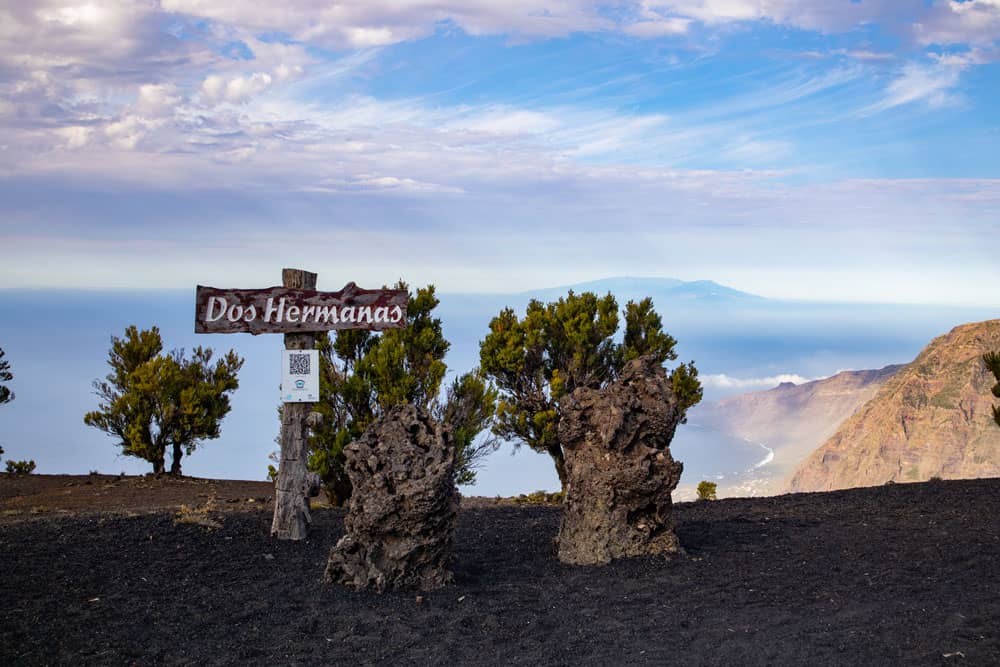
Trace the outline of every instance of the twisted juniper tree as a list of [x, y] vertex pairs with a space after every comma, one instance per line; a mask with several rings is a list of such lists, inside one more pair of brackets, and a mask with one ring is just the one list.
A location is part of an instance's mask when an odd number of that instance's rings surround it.
[[[500, 393], [494, 434], [547, 454], [552, 458], [561, 483], [566, 484], [565, 456], [557, 436], [560, 400], [579, 387], [603, 387], [618, 376], [626, 362], [644, 355], [652, 355], [660, 363], [676, 359], [675, 339], [663, 331], [661, 318], [654, 309], [651, 298], [628, 302], [624, 311], [625, 327], [622, 343], [613, 338], [619, 327], [618, 303], [612, 294], [601, 297], [589, 292], [578, 294], [570, 291], [566, 297], [546, 305], [535, 299], [529, 303], [522, 319], [510, 308], [503, 309], [490, 323], [490, 332], [480, 345], [480, 365], [486, 377], [494, 382]], [[694, 362], [676, 366], [669, 376], [681, 410], [685, 411], [701, 400], [702, 392]]]
[[201, 441], [220, 437], [220, 421], [230, 410], [229, 395], [238, 388], [237, 374], [244, 362], [233, 350], [213, 363], [213, 350], [196, 346], [189, 359], [181, 349], [162, 355], [162, 340], [157, 327], [141, 331], [130, 325], [122, 338], [112, 337], [108, 360], [111, 372], [104, 381], [95, 381], [93, 385], [100, 400], [98, 409], [85, 415], [84, 422], [117, 438], [123, 454], [141, 458], [151, 463], [155, 474], [165, 473], [165, 456], [171, 454], [170, 475], [181, 475], [181, 456], [192, 454]]
[[[5, 353], [0, 347], [0, 383], [9, 382], [13, 379], [13, 375], [10, 370], [9, 362], [4, 359]], [[7, 403], [13, 400], [15, 396], [13, 392], [7, 387], [2, 384], [0, 384], [0, 405]], [[0, 446], [0, 457], [5, 451]]]
[[[473, 484], [477, 465], [499, 443], [495, 438], [479, 438], [480, 432], [491, 427], [497, 395], [477, 370], [458, 377], [446, 389], [443, 402], [440, 395], [447, 368], [444, 358], [451, 344], [443, 336], [441, 320], [432, 313], [439, 303], [433, 284], [410, 294], [407, 311], [407, 327], [377, 333], [365, 330], [339, 330], [332, 336], [323, 333], [316, 338], [320, 355], [320, 399], [314, 409], [324, 416], [310, 437], [310, 468], [321, 476], [329, 499], [335, 504], [344, 504], [353, 492], [345, 470], [344, 446], [363, 434], [368, 425], [394, 405], [411, 404], [426, 410], [451, 429], [455, 445], [456, 483]], [[394, 289], [410, 289], [401, 280]]]
[[[4, 359], [6, 353], [0, 347], [0, 383], [10, 382], [13, 378], [13, 374], [10, 370], [9, 362]], [[16, 397], [9, 387], [0, 384], [0, 404], [4, 404], [13, 400]]]

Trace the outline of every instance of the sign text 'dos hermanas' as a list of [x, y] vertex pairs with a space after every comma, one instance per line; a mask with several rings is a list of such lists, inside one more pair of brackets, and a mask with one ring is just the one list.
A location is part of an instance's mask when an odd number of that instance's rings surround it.
[[404, 290], [367, 290], [359, 288], [352, 282], [337, 292], [325, 292], [277, 287], [258, 289], [225, 289], [197, 286], [195, 333], [288, 333], [350, 329], [364, 329], [377, 330], [405, 327], [408, 292]]

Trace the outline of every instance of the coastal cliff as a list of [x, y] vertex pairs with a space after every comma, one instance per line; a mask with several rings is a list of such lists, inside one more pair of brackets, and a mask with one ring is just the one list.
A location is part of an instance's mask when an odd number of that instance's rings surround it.
[[916, 482], [933, 478], [956, 479], [1000, 476], [1000, 430], [992, 420], [990, 388], [994, 382], [981, 360], [985, 351], [1000, 350], [1000, 319], [961, 325], [934, 340], [909, 364], [884, 383], [875, 395], [843, 423], [840, 428], [802, 463], [790, 481], [789, 491], [818, 491], [884, 484], [888, 482]]

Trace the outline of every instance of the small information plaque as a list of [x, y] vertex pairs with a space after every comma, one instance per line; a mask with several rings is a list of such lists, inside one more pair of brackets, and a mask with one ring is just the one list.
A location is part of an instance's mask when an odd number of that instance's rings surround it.
[[282, 355], [282, 374], [281, 397], [283, 403], [319, 402], [319, 354], [317, 350], [293, 350], [285, 349]]

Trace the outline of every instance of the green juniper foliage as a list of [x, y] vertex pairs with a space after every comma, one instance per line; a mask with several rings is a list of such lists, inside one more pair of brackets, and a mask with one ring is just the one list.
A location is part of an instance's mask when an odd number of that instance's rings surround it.
[[[998, 383], [992, 387], [992, 393], [995, 397], [1000, 398], [1000, 352], [991, 352], [984, 355], [983, 359], [986, 366]], [[999, 426], [1000, 424], [1000, 405], [993, 406], [992, 410], [994, 419]]]
[[[310, 468], [320, 475], [332, 504], [343, 504], [351, 495], [351, 486], [344, 467], [344, 447], [362, 434], [369, 424], [391, 407], [401, 404], [411, 404], [428, 411], [452, 429], [456, 447], [456, 482], [466, 484], [474, 482], [476, 463], [497, 444], [489, 440], [477, 444], [477, 435], [491, 425], [496, 399], [496, 392], [475, 372], [458, 377], [448, 388], [442, 405], [439, 396], [447, 368], [443, 360], [450, 346], [443, 336], [441, 320], [432, 314], [439, 302], [433, 284], [410, 293], [407, 311], [407, 327], [376, 333], [364, 330], [340, 330], [332, 337], [323, 333], [316, 338], [320, 355], [320, 400], [314, 408], [325, 418], [310, 436]], [[394, 289], [409, 289], [405, 282], [399, 281]]]
[[[570, 291], [567, 296], [547, 305], [535, 299], [528, 304], [524, 317], [520, 319], [511, 308], [504, 309], [490, 322], [490, 332], [480, 345], [480, 363], [483, 372], [500, 390], [494, 434], [551, 455], [563, 486], [566, 482], [564, 455], [557, 435], [559, 401], [578, 387], [601, 387], [615, 379], [628, 361], [643, 355], [652, 355], [661, 363], [676, 359], [675, 339], [663, 331], [661, 319], [648, 297], [638, 302], [630, 301], [624, 310], [625, 326], [623, 341], [619, 343], [612, 340], [619, 327], [618, 303], [612, 294], [601, 297], [589, 292], [578, 294]], [[684, 412], [701, 400], [702, 390], [694, 363], [678, 365], [671, 373], [670, 378], [681, 408]]]
[[126, 329], [124, 338], [112, 337], [108, 360], [112, 372], [102, 381], [95, 381], [93, 385], [100, 400], [97, 410], [85, 414], [84, 422], [117, 438], [124, 455], [139, 457], [153, 464], [153, 473], [160, 474], [165, 471], [165, 457], [168, 449], [172, 456], [170, 474], [181, 475], [181, 459], [184, 454], [191, 455], [201, 441], [219, 437], [221, 420], [230, 410], [229, 395], [238, 388], [237, 374], [244, 362], [233, 350], [212, 364], [213, 350], [196, 346], [189, 359], [181, 349], [161, 355], [162, 342], [158, 328], [140, 331], [134, 325]]
[[[10, 371], [9, 363], [4, 358], [5, 354], [2, 348], [0, 348], [0, 382], [8, 382], [13, 379], [13, 375]], [[12, 401], [15, 397], [13, 392], [7, 387], [0, 384], [0, 405]], [[0, 446], [0, 457], [5, 451]]]
[[699, 500], [717, 500], [717, 483], [702, 480], [698, 485], [697, 490], [697, 496]]
[[[10, 382], [13, 378], [13, 374], [11, 373], [9, 363], [4, 359], [5, 353], [0, 347], [0, 383]], [[4, 404], [12, 401], [15, 397], [14, 393], [7, 387], [0, 384], [0, 404]]]
[[36, 465], [34, 460], [24, 461], [18, 461], [8, 460], [6, 463], [6, 472], [15, 475], [29, 475], [35, 470]]

